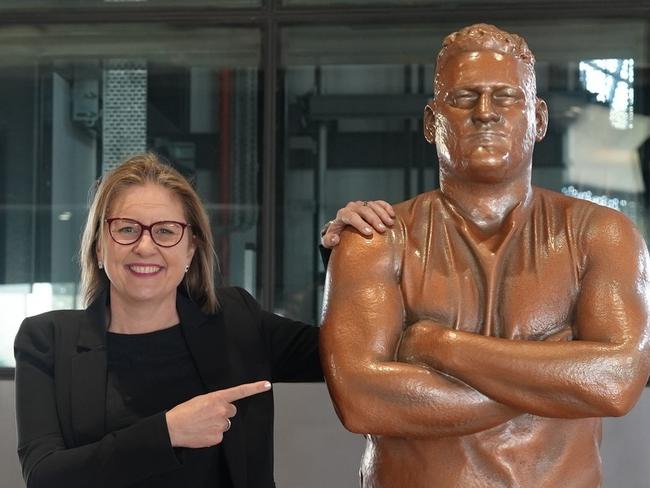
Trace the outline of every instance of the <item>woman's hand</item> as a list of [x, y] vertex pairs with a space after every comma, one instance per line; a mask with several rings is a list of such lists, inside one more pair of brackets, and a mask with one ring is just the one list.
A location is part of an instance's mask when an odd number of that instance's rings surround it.
[[349, 225], [365, 235], [369, 236], [373, 234], [373, 229], [381, 233], [385, 232], [387, 226], [393, 226], [395, 214], [391, 205], [384, 201], [378, 200], [376, 201], [358, 201], [350, 202], [344, 207], [338, 210], [336, 218], [328, 223], [326, 230], [321, 237], [321, 244], [326, 248], [333, 248], [340, 242], [340, 234], [345, 227]]
[[213, 446], [222, 442], [224, 433], [231, 427], [230, 419], [236, 415], [236, 407], [232, 404], [237, 400], [267, 391], [272, 387], [269, 381], [260, 381], [241, 385], [197, 396], [173, 408], [166, 413], [166, 419], [172, 447], [200, 448]]

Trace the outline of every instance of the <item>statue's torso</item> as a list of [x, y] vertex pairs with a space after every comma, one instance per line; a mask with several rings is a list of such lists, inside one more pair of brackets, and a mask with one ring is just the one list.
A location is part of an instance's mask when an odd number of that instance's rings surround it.
[[[422, 319], [429, 319], [456, 329], [511, 339], [538, 340], [564, 340], [576, 338], [572, 325], [574, 308], [584, 267], [585, 253], [581, 247], [581, 238], [595, 206], [537, 188], [529, 205], [515, 210], [505, 228], [500, 245], [492, 248], [477, 242], [468, 225], [441, 196], [440, 192], [431, 192], [396, 207], [402, 228], [396, 231], [396, 243], [402, 250], [400, 279], [407, 325]], [[601, 419], [552, 419], [526, 414], [486, 431], [466, 436], [418, 440], [384, 438], [370, 435], [362, 467], [365, 488], [536, 487], [570, 486], [577, 488], [593, 488], [600, 485], [601, 469], [599, 450]], [[394, 481], [403, 476], [398, 486]]]
[[512, 339], [541, 340], [571, 327], [573, 308], [578, 295], [585, 254], [581, 248], [580, 236], [593, 205], [547, 191], [537, 189], [528, 207], [515, 209], [505, 225], [500, 246], [492, 251], [487, 245], [475, 242], [466, 222], [440, 196], [440, 192], [431, 192], [411, 201], [410, 209], [403, 212], [405, 227], [402, 238], [404, 253], [401, 268], [401, 283], [407, 324], [427, 318], [460, 330]]

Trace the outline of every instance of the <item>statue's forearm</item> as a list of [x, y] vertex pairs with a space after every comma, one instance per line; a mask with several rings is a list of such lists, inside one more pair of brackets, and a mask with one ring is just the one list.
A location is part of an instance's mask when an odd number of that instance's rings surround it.
[[581, 417], [623, 415], [634, 405], [643, 381], [638, 370], [640, 359], [633, 348], [625, 345], [582, 341], [567, 342], [508, 340], [452, 330], [437, 326], [415, 325], [403, 342], [401, 356], [410, 362], [422, 362], [464, 382], [493, 399], [516, 409], [542, 416], [561, 417]]
[[390, 362], [350, 365], [349, 369], [344, 362], [338, 360], [336, 370], [326, 372], [331, 393], [342, 421], [348, 429], [355, 432], [402, 437], [430, 437], [461, 436], [483, 431], [506, 422], [520, 413], [487, 397], [481, 393], [462, 383], [425, 367], [397, 362]]

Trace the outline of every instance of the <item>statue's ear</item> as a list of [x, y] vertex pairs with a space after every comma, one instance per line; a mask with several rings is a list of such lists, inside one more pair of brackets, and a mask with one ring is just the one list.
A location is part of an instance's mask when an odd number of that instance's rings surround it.
[[535, 129], [536, 143], [542, 140], [546, 134], [548, 126], [548, 108], [546, 102], [540, 98], [536, 98], [535, 115], [535, 119], [536, 125]]
[[424, 108], [423, 127], [424, 136], [426, 140], [429, 144], [435, 144], [435, 115], [433, 106], [433, 102], [431, 99]]

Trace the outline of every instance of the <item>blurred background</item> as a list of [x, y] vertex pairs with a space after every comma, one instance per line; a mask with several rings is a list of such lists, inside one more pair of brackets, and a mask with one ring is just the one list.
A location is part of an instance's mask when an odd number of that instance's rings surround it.
[[[395, 203], [437, 186], [437, 157], [421, 136], [422, 109], [430, 96], [435, 56], [445, 35], [474, 22], [489, 22], [525, 37], [537, 59], [538, 94], [549, 103], [550, 123], [546, 139], [535, 148], [533, 183], [615, 208], [629, 216], [647, 237], [650, 230], [650, 1], [379, 0], [0, 0], [0, 370], [6, 379], [0, 386], [0, 433], [4, 432], [7, 472], [17, 473], [13, 424], [13, 336], [24, 317], [52, 309], [80, 307], [78, 253], [81, 228], [86, 215], [89, 190], [97, 178], [133, 153], [151, 149], [165, 156], [194, 183], [210, 211], [224, 283], [246, 287], [268, 309], [311, 323], [318, 323], [325, 274], [317, 250], [320, 227], [348, 200], [381, 198]], [[278, 388], [278, 487], [354, 486], [362, 439], [344, 433], [335, 419], [323, 385]], [[606, 424], [605, 464], [608, 486], [647, 487], [650, 432], [650, 399], [645, 396], [631, 417]]]

